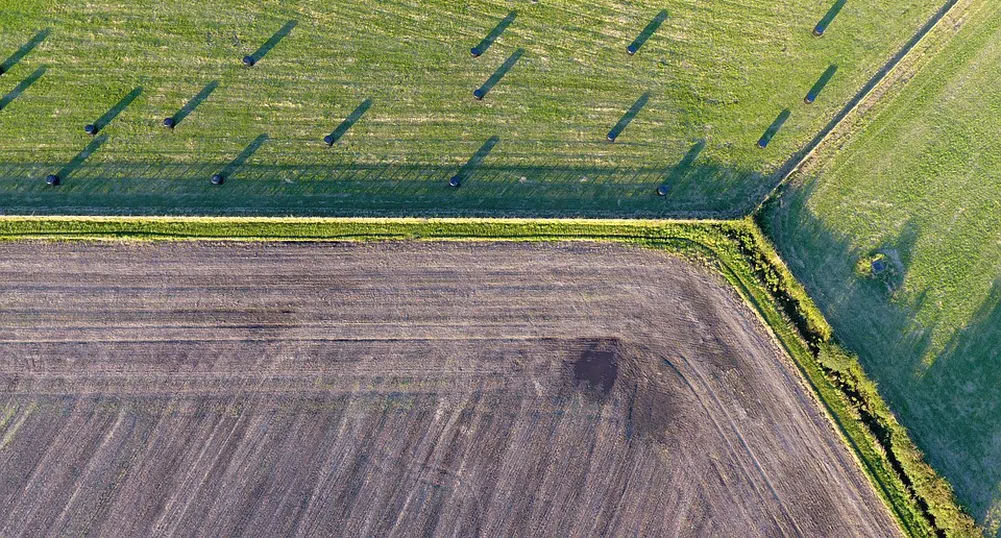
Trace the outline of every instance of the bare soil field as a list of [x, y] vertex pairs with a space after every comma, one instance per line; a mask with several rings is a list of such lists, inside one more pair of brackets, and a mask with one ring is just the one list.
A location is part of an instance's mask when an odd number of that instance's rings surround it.
[[17, 243], [0, 243], [0, 536], [898, 536], [899, 530], [785, 356], [777, 349], [759, 319], [718, 276], [666, 253], [614, 245], [495, 243]]

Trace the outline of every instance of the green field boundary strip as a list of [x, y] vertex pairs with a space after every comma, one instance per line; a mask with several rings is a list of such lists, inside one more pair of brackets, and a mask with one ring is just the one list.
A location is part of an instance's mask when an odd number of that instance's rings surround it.
[[833, 341], [832, 329], [751, 218], [730, 221], [517, 219], [226, 218], [32, 217], [0, 217], [0, 241], [41, 240], [193, 241], [210, 240], [241, 241], [585, 241], [616, 242], [671, 252], [718, 271], [770, 328], [778, 344], [792, 359], [835, 429], [839, 432], [878, 494], [908, 537], [979, 536], [973, 520], [959, 507], [949, 484], [924, 462], [923, 457], [853, 357]]

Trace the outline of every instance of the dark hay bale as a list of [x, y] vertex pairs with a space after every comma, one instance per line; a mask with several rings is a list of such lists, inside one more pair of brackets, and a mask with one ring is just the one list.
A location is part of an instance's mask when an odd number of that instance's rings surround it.
[[461, 178], [457, 175], [452, 177], [449, 181], [449, 186], [455, 188], [459, 187], [461, 183]]
[[669, 191], [669, 187], [666, 185], [660, 185], [657, 189], [656, 191], [659, 196], [665, 196], [667, 195]]
[[49, 174], [46, 178], [46, 181], [47, 185], [51, 186], [55, 186], [59, 185], [60, 181], [60, 179], [57, 175], [53, 174]]
[[173, 117], [168, 117], [163, 120], [163, 125], [169, 129], [173, 129], [175, 125], [175, 121]]
[[248, 55], [243, 57], [242, 62], [245, 66], [250, 67], [254, 66], [256, 62], [254, 58], [253, 57]]
[[90, 135], [95, 135], [98, 131], [97, 126], [93, 124], [87, 124], [84, 128], [85, 133], [89, 134]]
[[210, 182], [214, 185], [219, 185], [223, 184], [224, 180], [224, 177], [220, 174], [214, 174], [211, 178]]

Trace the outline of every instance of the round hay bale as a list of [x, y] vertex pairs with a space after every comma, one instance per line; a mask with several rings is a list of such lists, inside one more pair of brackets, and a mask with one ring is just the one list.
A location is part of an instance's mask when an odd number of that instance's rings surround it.
[[656, 189], [657, 195], [661, 196], [665, 196], [667, 195], [669, 191], [669, 187], [666, 185], [661, 185]]
[[461, 183], [461, 179], [459, 175], [454, 175], [449, 181], [449, 186], [455, 188], [459, 187]]
[[60, 181], [60, 179], [57, 175], [53, 174], [49, 174], [48, 176], [47, 174], [46, 181], [47, 185], [51, 186], [55, 186], [59, 185]]
[[243, 57], [242, 62], [245, 66], [249, 67], [253, 67], [254, 66], [256, 62], [254, 58], [253, 57], [248, 55]]
[[173, 129], [175, 125], [175, 121], [173, 117], [168, 117], [163, 120], [163, 125], [169, 129]]
[[329, 135], [328, 135], [323, 138], [323, 140], [328, 146], [332, 146], [334, 142], [334, 140], [333, 136]]
[[485, 96], [485, 92], [481, 89], [475, 89], [473, 93], [474, 98], [478, 100], [482, 100]]
[[92, 124], [87, 124], [84, 128], [85, 133], [89, 134], [90, 135], [94, 135], [96, 134], [98, 130], [96, 125]]
[[470, 51], [470, 52], [473, 58], [478, 57], [482, 54], [482, 51], [477, 47], [473, 47]]
[[220, 174], [217, 173], [212, 176], [210, 181], [214, 185], [222, 185], [224, 181], [224, 177]]
[[638, 50], [638, 49], [635, 45], [631, 44], [627, 47], [627, 54], [632, 55], [634, 55]]

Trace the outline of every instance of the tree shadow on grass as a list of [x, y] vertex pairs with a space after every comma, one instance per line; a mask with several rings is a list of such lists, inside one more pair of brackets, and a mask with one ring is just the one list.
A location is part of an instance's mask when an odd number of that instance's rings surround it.
[[[1001, 461], [1001, 391], [1001, 300], [1001, 275], [993, 283], [988, 295], [971, 318], [966, 327], [952, 336], [944, 350], [916, 380], [917, 390], [942, 397], [936, 404], [939, 415], [946, 417], [929, 437], [936, 450], [929, 451], [930, 462], [947, 476], [969, 504], [973, 516], [995, 535], [1001, 523], [1001, 469], [997, 462]], [[948, 451], [937, 449], [947, 447]]]
[[[1001, 352], [1001, 279], [995, 282], [989, 294], [963, 329], [955, 332], [941, 349], [933, 345], [933, 335], [942, 328], [939, 316], [918, 320], [917, 312], [936, 312], [928, 309], [934, 289], [916, 289], [909, 283], [906, 295], [891, 294], [884, 282], [857, 273], [855, 263], [873, 252], [856, 246], [851, 238], [836, 234], [826, 222], [814, 215], [807, 203], [820, 182], [813, 178], [804, 185], [786, 185], [779, 197], [770, 199], [757, 218], [788, 265], [833, 326], [840, 341], [857, 354], [866, 372], [879, 385], [879, 390], [931, 464], [955, 487], [959, 500], [979, 523], [991, 522], [995, 529], [1001, 521], [1001, 466], [995, 465], [1001, 458], [1001, 370], [997, 367]], [[904, 280], [923, 230], [913, 219], [897, 230], [889, 231], [875, 250], [886, 252], [892, 250], [902, 266]]]
[[47, 38], [51, 31], [47, 28], [40, 31], [27, 42], [23, 45], [9, 57], [0, 64], [0, 74], [8, 72], [36, 47]]

